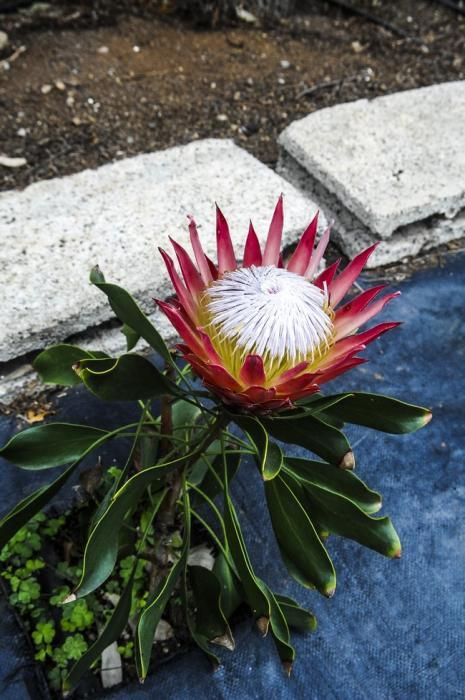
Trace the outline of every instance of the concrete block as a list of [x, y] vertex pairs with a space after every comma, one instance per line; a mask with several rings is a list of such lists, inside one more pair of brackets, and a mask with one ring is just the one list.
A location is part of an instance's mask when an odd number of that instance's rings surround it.
[[2, 292], [0, 311], [0, 362], [6, 362], [102, 324], [114, 316], [104, 295], [88, 283], [89, 269], [98, 263], [108, 280], [126, 287], [147, 311], [153, 309], [152, 297], [170, 294], [171, 289], [157, 246], [169, 248], [168, 235], [174, 236], [182, 244], [188, 245], [187, 214], [195, 215], [207, 253], [215, 258], [214, 201], [218, 202], [229, 221], [237, 253], [241, 255], [250, 217], [262, 238], [266, 233], [273, 209], [280, 192], [285, 194], [285, 242], [292, 243], [308, 223], [317, 206], [282, 178], [230, 141], [212, 139], [120, 161], [71, 176], [36, 183], [21, 191], [10, 191], [0, 195], [0, 273]]
[[465, 210], [461, 211], [452, 219], [440, 216], [432, 216], [420, 222], [398, 228], [388, 239], [383, 239], [373, 233], [318, 181], [314, 178], [293, 158], [283, 150], [278, 161], [277, 171], [312, 199], [318, 202], [328, 221], [332, 222], [332, 238], [350, 259], [364, 249], [378, 241], [379, 245], [371, 256], [366, 265], [367, 269], [398, 262], [407, 257], [413, 256], [448, 242], [465, 236]]
[[449, 222], [465, 209], [465, 81], [457, 81], [388, 95], [369, 101], [365, 99], [320, 110], [294, 122], [278, 138], [282, 149], [294, 159], [376, 238], [385, 239], [402, 232], [403, 227], [441, 216], [445, 229], [450, 230]]

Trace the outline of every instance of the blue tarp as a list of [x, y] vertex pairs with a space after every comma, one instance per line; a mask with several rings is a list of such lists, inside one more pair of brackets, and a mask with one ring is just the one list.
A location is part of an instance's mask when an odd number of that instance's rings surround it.
[[[390, 436], [359, 428], [348, 431], [357, 456], [357, 473], [384, 496], [383, 513], [391, 515], [403, 543], [403, 558], [391, 561], [348, 541], [331, 537], [328, 546], [339, 578], [336, 596], [328, 601], [317, 593], [304, 590], [291, 580], [280, 562], [269, 521], [262, 486], [256, 472], [244, 465], [234, 486], [234, 497], [256, 572], [276, 590], [293, 596], [317, 614], [319, 627], [315, 634], [294, 637], [298, 657], [290, 679], [284, 675], [270, 639], [261, 639], [249, 623], [240, 624], [235, 631], [237, 651], [223, 653], [224, 666], [213, 675], [201, 653], [193, 651], [166, 664], [142, 686], [133, 685], [110, 693], [113, 700], [152, 698], [224, 698], [228, 700], [291, 698], [317, 700], [396, 700], [413, 698], [446, 700], [465, 697], [465, 537], [464, 533], [465, 461], [465, 410], [461, 391], [465, 391], [465, 254], [448, 257], [445, 266], [415, 274], [414, 278], [401, 284], [403, 295], [386, 309], [382, 318], [403, 320], [405, 325], [381, 338], [367, 352], [371, 363], [356, 369], [332, 385], [331, 390], [363, 390], [383, 393], [433, 408], [434, 418], [427, 428], [411, 436]], [[118, 422], [124, 409], [111, 407], [104, 415], [100, 404], [76, 390], [63, 400], [59, 419], [110, 425]], [[19, 497], [25, 495], [44, 474], [38, 476], [1, 464], [2, 511], [6, 511]], [[18, 691], [6, 689], [3, 660], [0, 666], [0, 698], [20, 700]], [[0, 423], [3, 438], [15, 428], [11, 418]], [[1, 654], [15, 654], [10, 645], [4, 639]], [[9, 679], [15, 677], [9, 662]], [[19, 655], [18, 667], [26, 662]]]

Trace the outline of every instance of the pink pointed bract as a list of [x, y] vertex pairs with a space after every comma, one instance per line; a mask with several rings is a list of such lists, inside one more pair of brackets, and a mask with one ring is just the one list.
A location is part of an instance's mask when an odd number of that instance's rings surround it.
[[325, 231], [315, 248], [318, 214], [314, 216], [287, 264], [282, 262], [281, 243], [283, 224], [283, 200], [280, 196], [272, 217], [268, 235], [263, 249], [251, 222], [246, 239], [242, 265], [237, 262], [232, 243], [228, 223], [217, 206], [217, 265], [205, 255], [194, 219], [188, 218], [193, 257], [180, 245], [172, 241], [180, 272], [169, 255], [161, 250], [176, 296], [169, 302], [157, 302], [183, 340], [179, 350], [208, 388], [225, 403], [240, 409], [258, 413], [277, 411], [291, 407], [295, 401], [319, 391], [321, 385], [367, 360], [357, 356], [366, 346], [385, 332], [400, 324], [386, 321], [359, 333], [359, 329], [381, 311], [399, 292], [382, 295], [383, 286], [373, 287], [344, 302], [345, 297], [360, 274], [375, 246], [362, 251], [340, 272], [338, 262], [319, 272], [319, 266], [329, 240], [329, 230]]

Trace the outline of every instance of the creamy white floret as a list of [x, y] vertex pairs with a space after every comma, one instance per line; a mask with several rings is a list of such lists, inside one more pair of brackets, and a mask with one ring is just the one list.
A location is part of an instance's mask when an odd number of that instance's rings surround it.
[[227, 272], [210, 286], [206, 294], [205, 305], [219, 340], [234, 341], [243, 350], [243, 354], [254, 353], [277, 361], [286, 360], [295, 361], [314, 357], [323, 346], [327, 347], [332, 336], [333, 326], [328, 310], [328, 299], [326, 290], [320, 289], [303, 277], [285, 269], [272, 266], [257, 267], [252, 266]]

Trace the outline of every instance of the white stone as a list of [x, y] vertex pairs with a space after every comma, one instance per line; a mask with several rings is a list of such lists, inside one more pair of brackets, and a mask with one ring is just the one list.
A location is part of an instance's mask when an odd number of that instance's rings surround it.
[[[135, 296], [146, 311], [153, 310], [152, 297], [166, 297], [172, 290], [158, 249], [160, 245], [170, 251], [169, 234], [188, 248], [187, 214], [194, 214], [208, 256], [216, 258], [214, 201], [218, 202], [229, 222], [237, 254], [241, 257], [250, 217], [263, 240], [279, 193], [285, 194], [285, 243], [292, 243], [306, 226], [318, 207], [282, 178], [230, 141], [212, 139], [120, 161], [71, 176], [35, 183], [21, 192], [11, 191], [0, 194], [0, 275], [3, 301], [0, 307], [0, 362], [6, 362], [91, 329], [114, 317], [105, 296], [87, 281], [90, 268], [98, 263], [107, 280], [124, 286]], [[113, 344], [124, 344], [121, 334], [112, 333]], [[164, 324], [168, 337], [173, 332]]]
[[320, 204], [321, 209], [332, 226], [332, 240], [336, 241], [347, 256], [351, 258], [377, 241], [378, 246], [367, 262], [366, 269], [398, 262], [406, 257], [411, 257], [440, 245], [465, 236], [465, 211], [459, 212], [452, 220], [446, 217], [434, 216], [413, 224], [401, 227], [388, 239], [382, 239], [375, 235], [334, 196], [312, 177], [290, 156], [286, 152], [282, 152], [277, 167], [279, 173]]
[[451, 220], [465, 205], [465, 81], [441, 84], [380, 97], [370, 101], [360, 100], [317, 111], [287, 127], [279, 138], [280, 145], [286, 151], [377, 238], [389, 238], [399, 228], [437, 215]]

